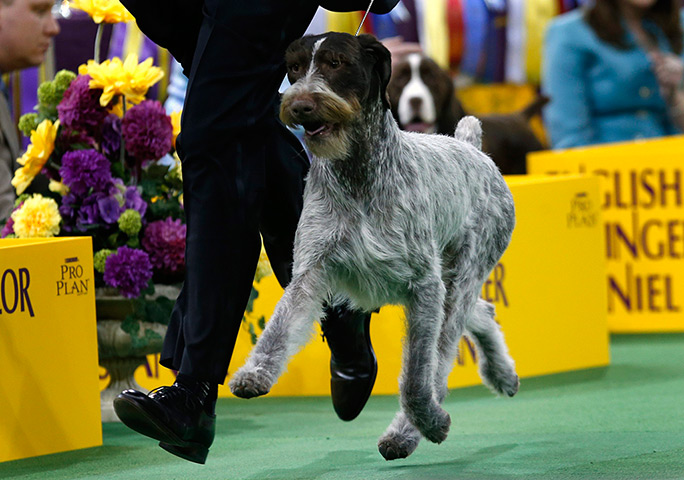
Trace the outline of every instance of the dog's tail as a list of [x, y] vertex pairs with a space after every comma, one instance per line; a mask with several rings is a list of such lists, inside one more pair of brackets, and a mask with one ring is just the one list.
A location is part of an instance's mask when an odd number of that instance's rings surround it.
[[529, 104], [522, 110], [520, 112], [527, 122], [536, 115], [540, 114], [544, 106], [549, 102], [550, 98], [541, 94], [538, 94], [533, 101]]
[[455, 139], [471, 144], [481, 151], [482, 145], [482, 129], [480, 120], [473, 116], [464, 116], [458, 123], [454, 135]]

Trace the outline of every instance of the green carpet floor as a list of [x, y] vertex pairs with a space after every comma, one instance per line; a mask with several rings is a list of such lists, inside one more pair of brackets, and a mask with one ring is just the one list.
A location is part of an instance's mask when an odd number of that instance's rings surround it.
[[349, 423], [337, 421], [328, 398], [265, 398], [253, 400], [225, 399], [219, 400], [217, 436], [206, 465], [200, 466], [183, 461], [159, 449], [154, 441], [141, 437], [118, 424], [104, 424], [104, 446], [0, 464], [0, 478], [35, 479], [130, 479], [321, 480], [346, 479], [360, 480], [451, 479], [684, 479], [684, 335], [618, 336], [611, 338], [611, 367], [523, 380], [519, 394], [513, 399], [495, 398], [483, 386], [454, 390], [444, 404], [452, 419], [451, 436], [439, 446], [424, 441], [409, 459], [386, 462], [377, 452], [376, 441], [397, 409], [397, 397], [373, 397], [359, 419]]

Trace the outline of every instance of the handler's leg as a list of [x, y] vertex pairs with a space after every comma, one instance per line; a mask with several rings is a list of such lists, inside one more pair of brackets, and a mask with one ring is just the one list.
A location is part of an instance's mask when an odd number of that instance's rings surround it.
[[265, 130], [254, 127], [237, 131], [222, 123], [221, 113], [230, 107], [219, 104], [225, 98], [224, 77], [230, 73], [220, 61], [224, 49], [223, 33], [210, 22], [204, 21], [200, 35], [183, 115], [183, 130], [179, 139], [179, 151], [183, 164], [185, 210], [187, 225], [185, 283], [172, 315], [161, 357], [162, 364], [179, 372], [177, 383], [146, 395], [133, 391], [125, 391], [115, 401], [116, 412], [124, 423], [138, 432], [161, 441], [163, 448], [191, 461], [203, 463], [214, 436], [215, 416], [213, 411], [219, 383], [224, 382], [243, 313], [249, 297], [253, 277], [260, 250], [259, 223], [265, 188], [264, 178], [266, 146], [261, 138]]

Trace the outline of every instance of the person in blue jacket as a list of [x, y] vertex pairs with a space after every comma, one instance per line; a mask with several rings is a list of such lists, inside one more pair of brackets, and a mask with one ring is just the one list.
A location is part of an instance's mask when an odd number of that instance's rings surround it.
[[[161, 364], [179, 372], [175, 384], [146, 393], [127, 389], [114, 400], [115, 411], [124, 424], [142, 434], [158, 440], [162, 448], [182, 458], [204, 464], [214, 437], [216, 420], [214, 409], [219, 384], [223, 384], [248, 299], [263, 241], [275, 274], [282, 287], [290, 281], [294, 235], [301, 211], [304, 180], [309, 164], [300, 142], [278, 121], [279, 87], [286, 73], [284, 53], [288, 45], [304, 33], [319, 6], [336, 11], [367, 10], [371, 0], [122, 0], [144, 33], [178, 59], [189, 79], [176, 147], [182, 162], [185, 213], [187, 226], [185, 281], [171, 317], [160, 358]], [[370, 313], [338, 307], [329, 309], [321, 325], [331, 351], [331, 389], [334, 409], [342, 420], [355, 419], [368, 399], [378, 370], [369, 335]], [[399, 0], [375, 0], [371, 12], [388, 13]]]
[[670, 135], [681, 133], [684, 125], [684, 96], [682, 92], [682, 18], [679, 0], [597, 0], [591, 8], [572, 11], [557, 17], [550, 23], [545, 36], [542, 67], [542, 90], [551, 99], [542, 115], [551, 145], [555, 149]]

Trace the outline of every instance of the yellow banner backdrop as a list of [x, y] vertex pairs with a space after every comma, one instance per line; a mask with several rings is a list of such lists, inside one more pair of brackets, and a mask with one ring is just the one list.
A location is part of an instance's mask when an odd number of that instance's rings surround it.
[[[547, 174], [584, 173], [600, 178], [601, 194], [600, 206], [603, 212], [605, 238], [603, 249], [607, 264], [607, 275], [605, 286], [608, 296], [608, 325], [611, 332], [653, 332], [684, 331], [684, 235], [683, 180], [684, 137], [679, 136], [661, 139], [529, 154], [528, 169], [530, 173]], [[588, 262], [585, 268], [594, 268]]]
[[97, 377], [98, 365], [91, 238], [61, 238], [32, 240], [0, 240], [0, 364], [2, 368], [0, 379], [0, 461], [4, 461], [101, 445], [102, 439], [99, 392]]
[[[482, 297], [493, 303], [520, 377], [527, 377], [607, 365], [609, 361], [608, 338], [606, 323], [606, 295], [603, 286], [605, 277], [598, 180], [590, 177], [521, 177], [507, 178], [516, 202], [517, 224], [510, 247], [483, 287]], [[314, 336], [307, 346], [291, 360], [285, 373], [274, 387], [270, 396], [329, 395], [329, 349], [320, 337]], [[371, 321], [372, 342], [378, 358], [379, 368], [374, 394], [395, 394], [398, 390], [404, 322], [403, 310], [398, 307], [384, 307]], [[230, 367], [231, 373], [241, 366], [252, 347], [250, 331], [260, 333], [260, 318], [269, 318], [282, 292], [274, 277], [270, 275], [258, 284], [259, 295], [241, 330]], [[448, 385], [453, 388], [479, 384], [474, 346], [464, 340]], [[173, 373], [157, 364], [154, 356], [149, 356], [147, 365], [136, 370], [136, 381], [149, 389], [174, 382]], [[222, 396], [230, 396], [229, 389], [224, 384], [218, 393]], [[101, 389], [107, 386], [106, 372], [102, 371]]]

